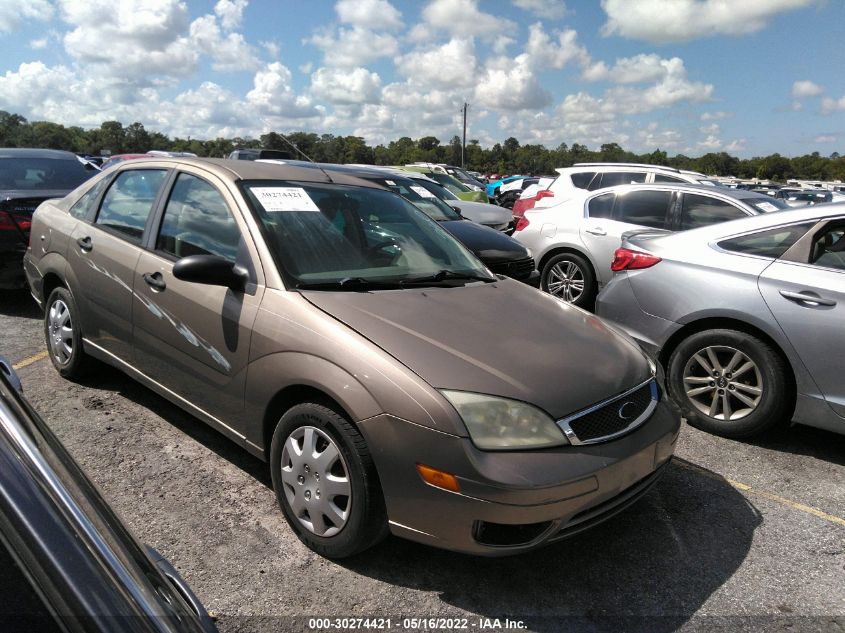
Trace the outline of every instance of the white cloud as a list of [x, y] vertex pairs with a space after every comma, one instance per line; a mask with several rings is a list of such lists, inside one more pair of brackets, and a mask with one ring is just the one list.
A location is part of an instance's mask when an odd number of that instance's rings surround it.
[[567, 29], [557, 33], [557, 40], [556, 44], [545, 31], [541, 23], [537, 22], [531, 25], [529, 29], [529, 36], [525, 46], [525, 54], [530, 57], [530, 64], [534, 67], [550, 67], [556, 69], [561, 69], [571, 62], [577, 63], [584, 66], [590, 63], [591, 59], [585, 48], [577, 43], [577, 32], [571, 29]]
[[736, 139], [724, 146], [723, 150], [729, 153], [736, 153], [745, 151], [747, 147], [747, 140], [743, 138], [744, 139]]
[[478, 81], [474, 46], [472, 39], [459, 39], [455, 38], [441, 46], [427, 50], [416, 50], [395, 59], [395, 63], [400, 75], [410, 79], [419, 84], [427, 84], [437, 88], [467, 88], [475, 85]]
[[274, 62], [257, 71], [254, 78], [254, 87], [246, 96], [247, 103], [254, 107], [261, 116], [272, 117], [278, 120], [291, 120], [318, 116], [320, 112], [306, 95], [297, 95], [291, 84], [292, 76], [288, 68], [278, 62]]
[[703, 133], [708, 135], [717, 136], [721, 134], [721, 128], [718, 124], [714, 123], [713, 124], [705, 126], [700, 127], [699, 130]]
[[489, 62], [484, 74], [478, 79], [474, 99], [481, 107], [504, 110], [542, 109], [551, 103], [551, 97], [548, 91], [543, 88], [530, 65], [528, 55], [522, 54], [512, 61], [506, 58]]
[[701, 115], [700, 119], [703, 121], [720, 120], [728, 118], [733, 114], [723, 111], [717, 111], [715, 112], [705, 112]]
[[722, 143], [721, 139], [717, 136], [712, 134], [707, 136], [704, 140], [697, 143], [698, 147], [708, 151], [716, 151], [722, 147]]
[[386, 29], [397, 29], [403, 26], [401, 13], [387, 0], [338, 0], [335, 9], [341, 22], [371, 30]]
[[312, 44], [323, 51], [323, 63], [327, 66], [352, 68], [362, 66], [379, 58], [395, 56], [400, 50], [396, 38], [389, 34], [375, 32], [365, 28], [355, 26], [351, 28], [331, 28], [319, 29], [311, 37], [307, 38], [302, 42]]
[[334, 104], [373, 104], [379, 102], [381, 94], [381, 81], [379, 75], [364, 68], [357, 68], [353, 70], [344, 69], [320, 68], [311, 76], [311, 91], [313, 95]]
[[821, 102], [821, 113], [827, 115], [837, 111], [845, 110], [845, 96], [844, 96], [837, 100], [829, 97], [824, 97]]
[[47, 38], [41, 38], [39, 39], [31, 40], [29, 44], [30, 48], [34, 50], [42, 50], [48, 47], [48, 42]]
[[479, 11], [478, 0], [433, 0], [430, 4], [423, 9], [422, 13], [424, 21], [434, 27], [457, 37], [477, 36], [483, 39], [493, 39], [501, 32], [510, 30], [517, 27], [512, 21]]
[[194, 20], [189, 29], [190, 37], [200, 50], [212, 57], [213, 61], [212, 69], [223, 72], [230, 72], [244, 70], [255, 70], [261, 65], [255, 48], [247, 43], [241, 33], [228, 33], [224, 35], [221, 31], [214, 16], [206, 15]]
[[765, 27], [771, 18], [777, 14], [809, 6], [818, 0], [743, 0], [739, 2], [729, 2], [725, 0], [673, 0], [669, 2], [662, 0], [602, 0], [601, 4], [609, 19], [601, 29], [604, 35], [614, 35], [656, 43], [679, 42], [717, 35], [741, 35], [758, 31]]
[[795, 81], [793, 84], [791, 93], [792, 97], [797, 99], [807, 97], [813, 97], [822, 94], [824, 90], [820, 85], [808, 80], [804, 80], [800, 81]]
[[529, 12], [538, 17], [548, 20], [555, 20], [563, 18], [567, 11], [566, 4], [561, 0], [512, 0], [512, 3], [519, 8]]
[[243, 12], [248, 4], [248, 0], [219, 0], [213, 10], [220, 20], [224, 29], [228, 30], [232, 30], [238, 27], [241, 23]]
[[834, 143], [838, 142], [838, 137], [834, 135], [820, 135], [814, 138], [814, 142], [819, 143]]
[[583, 72], [583, 78], [592, 81], [610, 81], [621, 84], [636, 83], [645, 83], [663, 80], [672, 71], [673, 67], [678, 65], [683, 66], [683, 61], [676, 57], [671, 59], [663, 59], [655, 54], [640, 54], [633, 57], [617, 59], [613, 67], [609, 68], [602, 62], [590, 66]]
[[0, 33], [8, 33], [12, 32], [20, 25], [22, 21], [33, 20], [45, 21], [51, 18], [54, 10], [53, 6], [49, 0], [26, 0], [24, 3], [19, 0], [0, 0]]
[[280, 46], [277, 42], [273, 41], [261, 41], [260, 44], [265, 50], [270, 57], [275, 60], [279, 57], [280, 53]]

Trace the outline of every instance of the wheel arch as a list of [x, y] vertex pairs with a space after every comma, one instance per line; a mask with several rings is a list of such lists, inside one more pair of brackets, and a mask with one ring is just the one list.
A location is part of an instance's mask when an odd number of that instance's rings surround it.
[[550, 259], [558, 255], [568, 253], [582, 257], [590, 267], [594, 278], [598, 282], [596, 267], [590, 255], [583, 250], [572, 246], [559, 246], [548, 250], [542, 256], [538, 264], [538, 269], [541, 273]]

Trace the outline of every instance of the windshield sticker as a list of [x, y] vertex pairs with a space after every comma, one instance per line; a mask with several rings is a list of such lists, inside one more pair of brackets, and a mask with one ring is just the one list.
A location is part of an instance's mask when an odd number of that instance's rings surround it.
[[767, 202], [757, 203], [758, 208], [766, 212], [771, 212], [779, 210], [774, 204]]
[[264, 209], [268, 212], [302, 211], [319, 212], [320, 210], [303, 188], [297, 187], [251, 187], [250, 189]]
[[395, 182], [391, 180], [385, 180], [385, 183], [390, 186], [395, 186]]
[[435, 198], [436, 196], [425, 188], [421, 186], [414, 185], [410, 187], [410, 188], [422, 197], [427, 198]]

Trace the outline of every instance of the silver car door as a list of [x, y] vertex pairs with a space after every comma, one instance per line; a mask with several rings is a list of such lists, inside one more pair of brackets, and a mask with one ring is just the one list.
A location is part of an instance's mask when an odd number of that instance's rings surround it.
[[842, 379], [841, 368], [842, 359], [845, 355], [845, 235], [845, 220], [836, 220], [817, 230], [813, 236], [806, 262], [778, 260], [766, 269], [759, 278], [760, 291], [774, 316], [795, 349], [826, 400], [838, 415], [845, 417], [845, 383]]

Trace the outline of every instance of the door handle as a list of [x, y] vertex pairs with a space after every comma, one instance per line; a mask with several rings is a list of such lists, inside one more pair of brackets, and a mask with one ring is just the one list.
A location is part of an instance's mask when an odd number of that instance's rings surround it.
[[162, 277], [161, 273], [156, 272], [154, 273], [144, 273], [142, 277], [145, 282], [154, 289], [160, 291], [164, 290], [166, 288], [166, 284]]
[[833, 307], [838, 303], [834, 300], [821, 297], [804, 292], [794, 292], [783, 290], [779, 290], [780, 295], [789, 300], [798, 303], [804, 303], [815, 307], [822, 306]]
[[93, 249], [93, 245], [92, 240], [90, 236], [84, 236], [86, 237], [81, 237], [76, 240], [79, 247], [85, 252], [89, 252]]
[[597, 236], [603, 236], [607, 235], [607, 234], [606, 230], [601, 227], [595, 227], [591, 229], [586, 229], [586, 232]]

